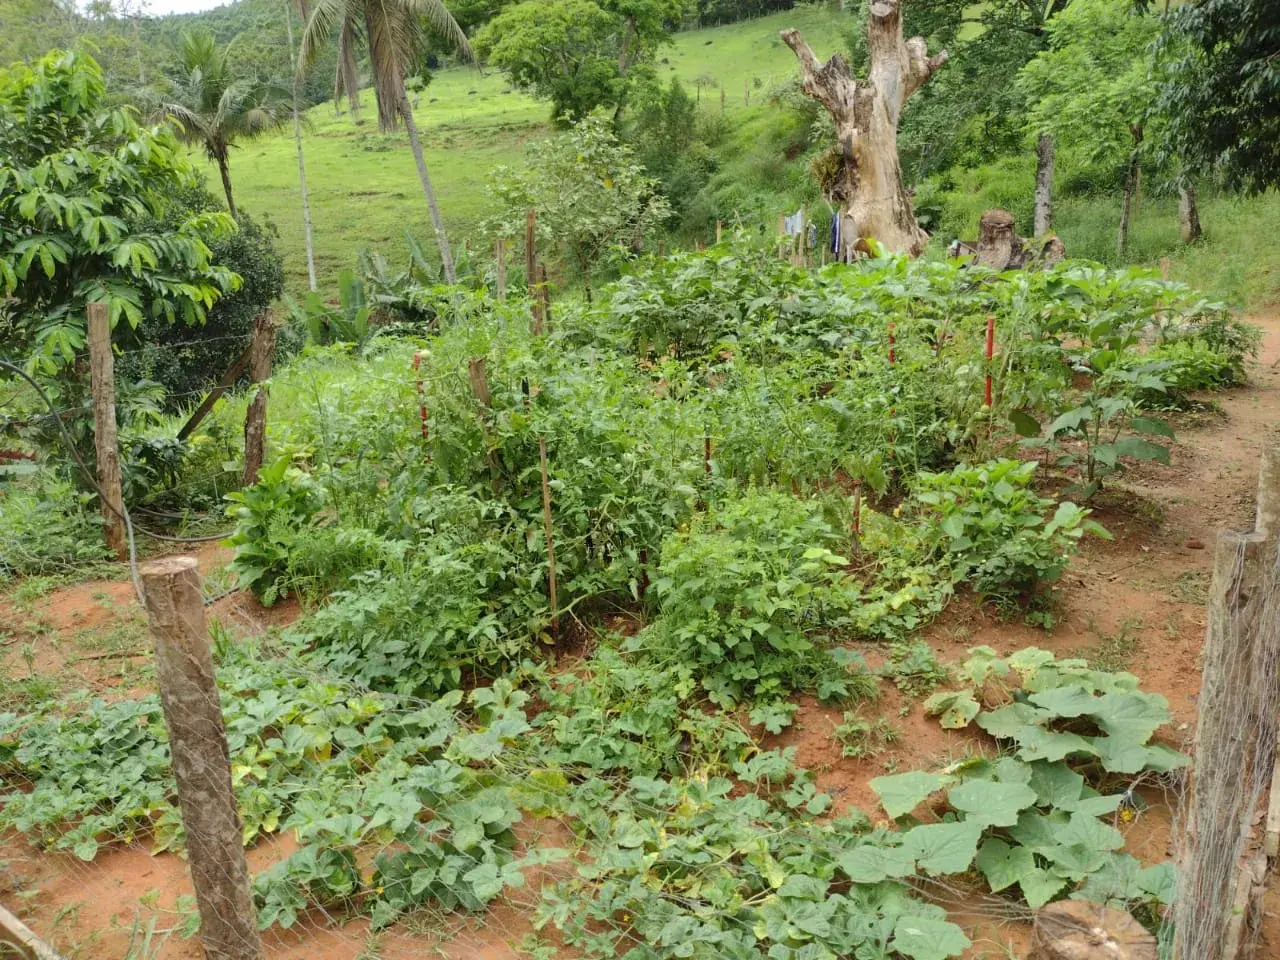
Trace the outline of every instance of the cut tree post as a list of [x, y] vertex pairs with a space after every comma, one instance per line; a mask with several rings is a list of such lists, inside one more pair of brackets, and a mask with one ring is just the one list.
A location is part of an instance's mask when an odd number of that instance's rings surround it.
[[105, 303], [91, 303], [86, 306], [96, 461], [106, 544], [120, 560], [128, 556], [123, 511], [114, 388], [114, 366], [110, 335], [109, 308]]
[[166, 724], [190, 868], [200, 916], [200, 937], [208, 960], [262, 960], [263, 952], [250, 890], [241, 823], [232, 787], [228, 747], [208, 638], [198, 564], [194, 557], [170, 557], [145, 565], [141, 571], [151, 632], [155, 642], [157, 678]]
[[1198, 205], [1196, 192], [1192, 183], [1184, 178], [1179, 185], [1179, 212], [1180, 234], [1183, 243], [1192, 243], [1198, 241], [1203, 235], [1198, 213]]
[[1037, 140], [1037, 164], [1034, 213], [1034, 237], [1042, 237], [1052, 231], [1052, 201], [1055, 153], [1055, 140], [1050, 134], [1041, 131]]
[[[1247, 908], [1256, 889], [1257, 856], [1248, 845], [1266, 790], [1276, 781], [1275, 766], [1279, 729], [1276, 703], [1280, 701], [1280, 564], [1277, 555], [1280, 520], [1280, 452], [1272, 445], [1263, 449], [1254, 530], [1248, 533], [1226, 531], [1218, 533], [1208, 603], [1208, 620], [1190, 786], [1179, 806], [1177, 839], [1179, 856], [1178, 896], [1173, 905], [1174, 960], [1233, 960], [1245, 939]], [[1273, 806], [1267, 813], [1263, 851], [1276, 846], [1275, 830], [1280, 830]]]
[[1158, 960], [1156, 939], [1127, 912], [1084, 901], [1065, 900], [1043, 907], [1035, 913], [1028, 960]]
[[920, 255], [929, 237], [916, 220], [911, 200], [903, 182], [897, 144], [898, 121], [905, 102], [949, 59], [946, 50], [930, 57], [923, 37], [903, 39], [901, 0], [869, 0], [867, 36], [869, 63], [866, 80], [854, 80], [847, 60], [839, 52], [821, 64], [796, 29], [783, 30], [781, 36], [800, 60], [803, 92], [820, 102], [832, 116], [836, 129], [836, 142], [820, 184], [829, 203], [846, 211], [841, 233], [842, 246], [850, 246], [859, 239], [878, 241], [887, 251]]
[[247, 411], [244, 432], [244, 456], [243, 485], [250, 486], [257, 482], [258, 474], [264, 461], [266, 444], [267, 381], [270, 377], [276, 337], [276, 330], [271, 312], [267, 309], [255, 319], [249, 366], [251, 381], [257, 385], [256, 393]]

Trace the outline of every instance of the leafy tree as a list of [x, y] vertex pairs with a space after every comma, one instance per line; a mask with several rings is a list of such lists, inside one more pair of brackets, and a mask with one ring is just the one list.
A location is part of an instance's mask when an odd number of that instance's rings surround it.
[[470, 57], [470, 48], [466, 36], [442, 0], [319, 0], [312, 9], [301, 42], [302, 65], [311, 64], [335, 32], [344, 44], [353, 44], [362, 30], [372, 68], [380, 129], [384, 132], [394, 131], [402, 119], [405, 125], [436, 236], [445, 277], [451, 283], [456, 282], [456, 272], [441, 212], [431, 181], [406, 88], [406, 75], [423, 43], [422, 25], [424, 18], [439, 35], [452, 42], [464, 57]]
[[[283, 261], [273, 242], [274, 228], [261, 226], [248, 213], [240, 212], [236, 230], [209, 239], [208, 244], [213, 261], [236, 272], [242, 281], [237, 290], [218, 299], [206, 312], [205, 321], [196, 329], [167, 324], [141, 324], [135, 329], [118, 332], [117, 339], [127, 351], [116, 364], [122, 379], [152, 380], [165, 386], [171, 408], [189, 404], [193, 393], [209, 388], [248, 344], [255, 318], [279, 299], [283, 291]], [[163, 219], [146, 224], [150, 230], [176, 230], [189, 220], [216, 212], [221, 204], [199, 181], [170, 193]]]
[[214, 262], [206, 242], [235, 230], [228, 215], [204, 211], [180, 222], [166, 222], [168, 197], [190, 187], [197, 180], [180, 144], [168, 128], [142, 128], [129, 108], [109, 107], [101, 69], [91, 57], [55, 50], [32, 66], [0, 71], [0, 298], [0, 343], [8, 356], [25, 356], [29, 367], [53, 374], [71, 364], [85, 344], [85, 303], [107, 303], [113, 327], [123, 318], [133, 328], [148, 318], [202, 324], [210, 307], [224, 294], [239, 288], [240, 277]]
[[496, 234], [511, 237], [520, 234], [528, 208], [537, 210], [540, 235], [549, 239], [579, 268], [590, 300], [592, 272], [612, 247], [625, 247], [638, 253], [670, 214], [670, 208], [627, 146], [619, 142], [605, 119], [597, 116], [582, 120], [566, 134], [536, 143], [528, 152], [528, 168], [518, 173], [499, 166], [491, 174], [491, 185], [506, 212], [489, 226]]
[[552, 102], [553, 116], [565, 124], [584, 117], [598, 107], [622, 108], [635, 76], [651, 63], [657, 48], [670, 40], [670, 25], [679, 21], [681, 6], [680, 0], [527, 0], [503, 10], [476, 36], [476, 48], [493, 65], [505, 71], [514, 84]]
[[218, 168], [229, 211], [234, 219], [237, 213], [229, 171], [230, 150], [238, 141], [280, 131], [290, 115], [291, 93], [285, 86], [257, 77], [238, 78], [228, 63], [226, 50], [219, 48], [212, 34], [205, 30], [183, 35], [179, 72], [172, 76], [173, 88], [159, 106], [158, 113], [176, 122], [180, 139], [201, 146]]
[[1171, 153], [1197, 169], [1221, 171], [1230, 186], [1258, 192], [1280, 184], [1280, 6], [1272, 0], [1213, 0], [1176, 6], [1166, 21], [1163, 45], [1173, 56], [1161, 83], [1159, 108], [1169, 119], [1168, 143]]
[[1117, 249], [1122, 250], [1126, 243], [1132, 197], [1138, 186], [1151, 108], [1157, 94], [1152, 48], [1160, 28], [1157, 20], [1134, 11], [1128, 0], [1077, 0], [1047, 24], [1050, 44], [1021, 70], [1017, 82], [1029, 102], [1027, 125], [1028, 132], [1047, 131], [1064, 144], [1080, 148], [1096, 162], [1126, 166]]

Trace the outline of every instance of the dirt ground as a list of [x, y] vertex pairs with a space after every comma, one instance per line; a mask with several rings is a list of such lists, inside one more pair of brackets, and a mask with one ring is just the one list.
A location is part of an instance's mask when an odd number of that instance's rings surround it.
[[[1251, 317], [1265, 332], [1263, 347], [1249, 386], [1214, 396], [1214, 409], [1176, 416], [1172, 466], [1144, 465], [1102, 497], [1094, 516], [1116, 536], [1113, 542], [1090, 539], [1073, 562], [1062, 583], [1059, 622], [1050, 630], [997, 620], [970, 601], [958, 600], [922, 636], [944, 661], [958, 661], [969, 647], [986, 643], [1004, 655], [1033, 644], [1063, 655], [1086, 655], [1108, 669], [1128, 669], [1168, 699], [1175, 723], [1168, 739], [1187, 743], [1193, 734], [1213, 541], [1218, 529], [1251, 527], [1260, 451], [1265, 442], [1280, 443], [1280, 313]], [[195, 960], [203, 955], [196, 942], [172, 936], [147, 951], [139, 928], [155, 915], [157, 932], [178, 926], [177, 898], [192, 893], [184, 861], [172, 855], [151, 856], [143, 844], [105, 851], [90, 865], [68, 855], [39, 853], [14, 836], [0, 842], [0, 900], [70, 958]], [[150, 673], [145, 625], [128, 583], [102, 581], [0, 601], [0, 662], [9, 675], [59, 675], [109, 696], [150, 688]], [[527, 913], [545, 876], [534, 876], [516, 900], [465, 922], [451, 917], [419, 918], [379, 937], [358, 922], [339, 927], [313, 915], [299, 933], [269, 932], [265, 937], [270, 960], [416, 960], [430, 956], [467, 960], [515, 960], [519, 940], [531, 930]], [[868, 760], [845, 759], [831, 733], [843, 714], [804, 700], [797, 722], [775, 744], [797, 747], [797, 761], [817, 772], [819, 786], [835, 797], [837, 810], [853, 806], [882, 815], [867, 782], [887, 772], [937, 766], [963, 751], [966, 739], [923, 716], [918, 700], [904, 699], [888, 685], [874, 711], [898, 724], [901, 734], [888, 750]], [[974, 941], [968, 960], [1025, 957], [1028, 928], [1023, 922], [994, 918], [985, 898], [954, 890], [940, 896]], [[1164, 797], [1147, 796], [1151, 807], [1126, 826], [1127, 850], [1147, 862], [1168, 857], [1171, 814]], [[296, 606], [266, 612], [250, 599], [235, 593], [210, 608], [230, 631], [255, 632], [298, 615]], [[1280, 957], [1280, 909], [1274, 891], [1268, 897], [1259, 957]], [[288, 853], [287, 840], [278, 839], [249, 851], [251, 868], [259, 869]], [[210, 546], [199, 553], [205, 572], [216, 573], [227, 552]], [[521, 841], [535, 845], [557, 824], [527, 824]], [[874, 663], [884, 652], [870, 645], [862, 651]]]

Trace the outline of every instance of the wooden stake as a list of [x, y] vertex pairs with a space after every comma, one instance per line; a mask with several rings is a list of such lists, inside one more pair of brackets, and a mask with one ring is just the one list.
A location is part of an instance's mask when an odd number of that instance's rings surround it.
[[429, 439], [428, 412], [425, 396], [424, 383], [420, 371], [422, 357], [425, 351], [419, 350], [414, 353], [412, 364], [416, 377], [416, 389], [419, 405], [421, 435], [425, 444]]
[[506, 239], [499, 236], [495, 241], [496, 276], [497, 298], [502, 301], [506, 300], [507, 277]]
[[984, 393], [984, 403], [986, 407], [991, 408], [993, 399], [992, 394], [992, 384], [991, 363], [994, 353], [994, 316], [988, 316], [986, 328], [986, 342], [985, 355], [987, 363], [987, 371], [985, 376]]
[[200, 915], [200, 937], [208, 960], [263, 960], [263, 951], [250, 889], [241, 823], [232, 787], [228, 747], [208, 639], [198, 564], [194, 557], [170, 557], [145, 565], [141, 571], [151, 632], [155, 642], [157, 678], [167, 728], [190, 869]]
[[218, 383], [203, 400], [177, 434], [177, 439], [184, 440], [191, 434], [207, 415], [221, 395], [231, 387], [249, 363], [253, 350], [252, 342], [226, 372]]
[[525, 265], [526, 281], [529, 294], [534, 299], [531, 323], [531, 331], [537, 332], [541, 325], [540, 313], [536, 287], [538, 266], [536, 247], [536, 227], [537, 217], [535, 209], [529, 209], [526, 214], [525, 253]]
[[267, 388], [264, 384], [270, 378], [272, 361], [275, 346], [276, 332], [271, 312], [267, 310], [258, 316], [254, 323], [250, 363], [250, 374], [252, 382], [258, 385], [257, 391], [247, 411], [244, 431], [245, 441], [245, 453], [243, 477], [243, 486], [250, 486], [256, 482], [265, 457], [266, 433]]
[[123, 511], [115, 403], [113, 357], [110, 336], [109, 310], [106, 303], [91, 303], [86, 306], [90, 362], [90, 373], [97, 469], [106, 544], [121, 561], [128, 556]]
[[539, 448], [543, 509], [544, 529], [549, 569], [549, 593], [553, 635], [558, 641], [559, 631], [556, 564], [553, 533], [546, 438], [539, 436]]
[[716, 220], [716, 228], [715, 239], [717, 244], [722, 243], [723, 222], [720, 220]]
[[487, 461], [491, 479], [491, 490], [495, 497], [500, 496], [501, 488], [500, 467], [496, 451], [492, 443], [488, 423], [491, 406], [491, 396], [486, 367], [487, 361], [485, 357], [473, 357], [468, 360], [468, 376], [472, 392], [481, 405], [480, 420]]
[[0, 905], [0, 956], [10, 956], [9, 950], [4, 948], [11, 948], [14, 956], [23, 960], [64, 960], [55, 950], [42, 940], [16, 916]]
[[537, 268], [537, 275], [538, 281], [537, 285], [535, 333], [540, 335], [550, 332], [551, 325], [550, 302], [550, 293], [545, 264], [539, 264]]

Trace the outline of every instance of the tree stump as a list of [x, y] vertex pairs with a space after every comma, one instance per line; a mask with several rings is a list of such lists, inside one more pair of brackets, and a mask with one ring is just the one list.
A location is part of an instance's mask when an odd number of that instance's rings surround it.
[[1015, 230], [1015, 220], [1012, 214], [1006, 211], [997, 209], [985, 212], [980, 219], [976, 263], [1000, 271], [1009, 268], [1024, 245]]
[[1028, 960], [1159, 960], [1155, 938], [1126, 912], [1089, 902], [1067, 900], [1051, 904], [1036, 912]]

